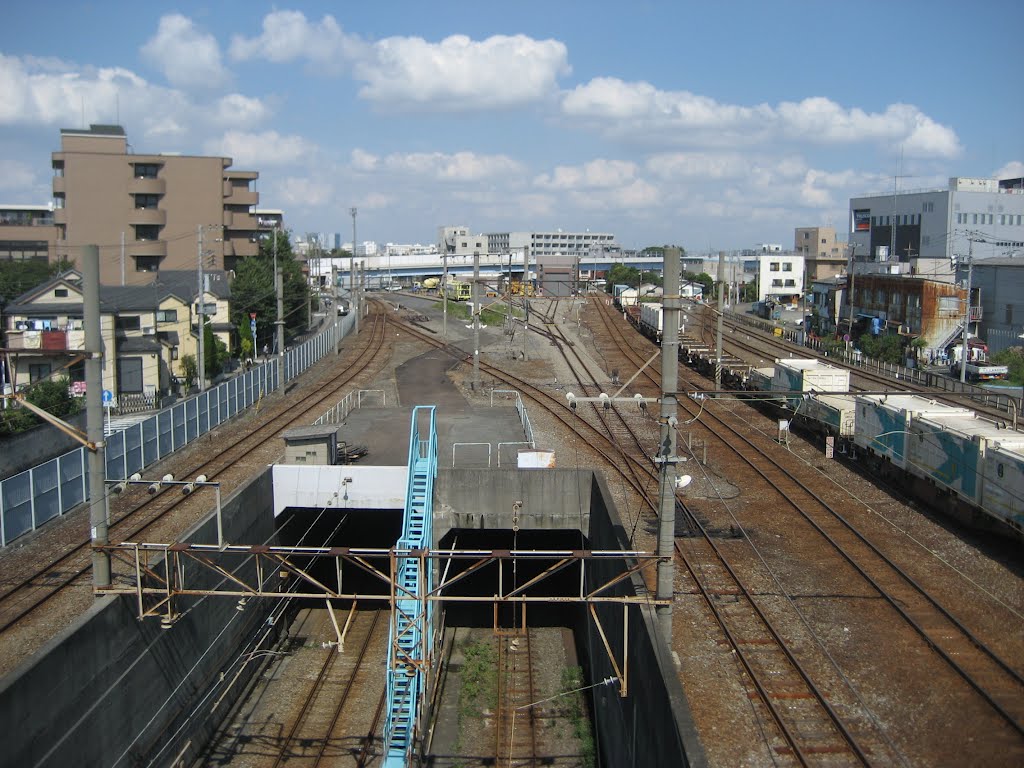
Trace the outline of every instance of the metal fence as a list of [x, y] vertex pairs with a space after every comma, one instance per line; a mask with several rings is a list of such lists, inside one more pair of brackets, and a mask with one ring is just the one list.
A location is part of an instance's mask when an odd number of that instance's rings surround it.
[[939, 372], [884, 362], [862, 355], [858, 350], [841, 348], [828, 351], [823, 339], [809, 338], [801, 341], [802, 332], [798, 329], [783, 328], [763, 319], [734, 313], [727, 313], [731, 320], [771, 333], [794, 344], [800, 345], [854, 368], [860, 368], [886, 375], [894, 379], [964, 395], [976, 403], [1004, 412], [1016, 419], [1016, 412], [1024, 402], [1024, 398], [1015, 399], [1014, 393], [1005, 393], [963, 382]]
[[[143, 421], [107, 436], [104, 444], [107, 480], [121, 480], [159, 461], [242, 412], [281, 386], [276, 358], [186, 400], [179, 402]], [[88, 500], [87, 450], [83, 447], [0, 481], [0, 547], [7, 544]], [[284, 382], [290, 381], [334, 349], [335, 333], [346, 336], [354, 326], [354, 316], [350, 315], [327, 327], [301, 344], [286, 351], [284, 358]]]

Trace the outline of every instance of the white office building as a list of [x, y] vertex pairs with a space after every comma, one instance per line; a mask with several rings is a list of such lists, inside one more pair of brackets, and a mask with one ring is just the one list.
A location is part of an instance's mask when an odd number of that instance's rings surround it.
[[850, 242], [854, 247], [855, 272], [873, 271], [894, 274], [915, 275], [946, 282], [954, 282], [953, 257], [980, 259], [1009, 256], [1024, 249], [1024, 178], [999, 180], [982, 178], [952, 177], [946, 188], [902, 191], [850, 198]]

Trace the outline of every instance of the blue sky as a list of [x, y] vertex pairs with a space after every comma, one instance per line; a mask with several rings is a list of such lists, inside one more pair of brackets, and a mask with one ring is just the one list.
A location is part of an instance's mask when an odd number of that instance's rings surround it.
[[261, 207], [282, 209], [293, 232], [351, 232], [350, 206], [357, 206], [359, 240], [433, 243], [438, 225], [459, 224], [478, 232], [555, 229], [613, 232], [626, 247], [674, 243], [693, 251], [745, 248], [764, 241], [791, 245], [795, 226], [833, 225], [845, 238], [849, 197], [893, 189], [944, 187], [949, 176], [1007, 177], [1024, 175], [1024, 91], [1019, 78], [1024, 5], [1020, 0], [862, 2], [577, 2], [365, 2], [271, 4], [260, 2], [50, 2], [45, 9], [22, 2], [4, 10], [0, 36], [0, 203], [44, 203], [50, 201], [50, 153], [59, 148], [59, 128], [120, 121], [135, 152], [228, 155], [239, 169], [258, 170]]

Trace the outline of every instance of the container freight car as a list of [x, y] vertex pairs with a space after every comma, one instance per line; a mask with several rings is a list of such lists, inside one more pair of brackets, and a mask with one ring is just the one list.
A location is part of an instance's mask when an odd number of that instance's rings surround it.
[[859, 396], [855, 445], [863, 450], [874, 469], [884, 476], [894, 475], [894, 467], [913, 480], [916, 494], [944, 511], [972, 523], [1004, 533], [1008, 530], [1018, 536], [1024, 535], [1024, 434], [1008, 430], [978, 416], [968, 409], [941, 405], [921, 397]]
[[640, 310], [640, 331], [646, 336], [658, 342], [661, 340], [663, 328], [663, 304], [654, 302], [641, 303]]
[[[1024, 433], [1009, 430], [978, 416], [968, 408], [945, 405], [925, 397], [910, 395], [852, 395], [818, 390], [826, 387], [843, 388], [843, 374], [834, 375], [809, 361], [786, 360], [771, 368], [752, 369], [745, 378], [745, 388], [769, 394], [767, 398], [757, 398], [776, 415], [788, 419], [797, 427], [818, 434], [835, 437], [849, 445], [852, 453], [869, 466], [872, 474], [897, 483], [907, 491], [938, 510], [978, 527], [1024, 539]], [[801, 396], [789, 394], [798, 391], [807, 393]]]

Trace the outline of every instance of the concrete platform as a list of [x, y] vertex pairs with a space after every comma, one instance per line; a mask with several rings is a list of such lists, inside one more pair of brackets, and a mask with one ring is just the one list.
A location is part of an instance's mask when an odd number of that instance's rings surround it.
[[369, 454], [355, 462], [357, 466], [407, 466], [411, 417], [413, 406], [436, 406], [435, 416], [438, 439], [438, 467], [480, 468], [488, 466], [488, 453], [491, 467], [513, 465], [518, 449], [528, 447], [526, 434], [516, 408], [506, 400], [492, 407], [472, 406], [446, 375], [456, 361], [438, 349], [403, 363], [396, 372], [400, 406], [363, 407], [351, 412], [339, 429], [338, 441], [367, 446]]

